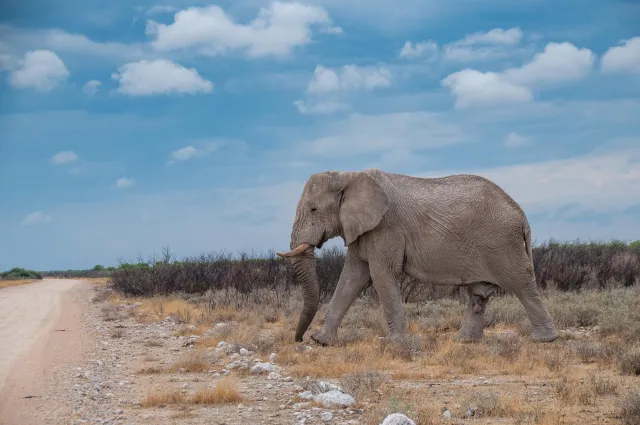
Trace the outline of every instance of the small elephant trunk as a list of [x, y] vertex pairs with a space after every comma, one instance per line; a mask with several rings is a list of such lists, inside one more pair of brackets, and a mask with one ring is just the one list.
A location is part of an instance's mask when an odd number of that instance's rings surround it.
[[303, 289], [303, 294], [304, 304], [299, 319], [295, 335], [295, 342], [302, 342], [304, 334], [313, 320], [318, 309], [319, 303], [319, 289], [318, 278], [316, 268], [316, 263], [313, 250], [309, 250], [293, 258], [292, 259], [295, 274]]

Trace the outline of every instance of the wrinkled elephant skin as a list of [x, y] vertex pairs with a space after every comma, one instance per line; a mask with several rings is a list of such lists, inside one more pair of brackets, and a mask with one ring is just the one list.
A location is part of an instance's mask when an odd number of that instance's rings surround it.
[[499, 287], [517, 295], [532, 325], [532, 339], [541, 342], [554, 341], [559, 335], [553, 320], [542, 302], [537, 287], [533, 267], [530, 226], [523, 210], [507, 193], [490, 180], [474, 175], [454, 175], [437, 178], [421, 178], [369, 169], [359, 172], [325, 172], [312, 175], [306, 183], [298, 203], [290, 241], [290, 252], [278, 254], [291, 259], [304, 293], [304, 305], [296, 332], [296, 342], [301, 340], [318, 310], [319, 294], [313, 249], [321, 247], [329, 238], [342, 237], [347, 248], [345, 264], [326, 312], [323, 328], [310, 338], [321, 345], [334, 345], [342, 318], [370, 280], [378, 295], [391, 336], [405, 332], [405, 316], [399, 285], [402, 272], [428, 284], [466, 286], [469, 297], [467, 314], [458, 335], [459, 340], [471, 342], [480, 340], [483, 335], [485, 310], [491, 294]]

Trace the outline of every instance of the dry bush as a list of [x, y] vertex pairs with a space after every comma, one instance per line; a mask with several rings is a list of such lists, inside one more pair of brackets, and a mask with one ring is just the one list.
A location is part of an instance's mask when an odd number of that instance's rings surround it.
[[346, 391], [357, 399], [363, 399], [371, 396], [386, 380], [386, 376], [381, 372], [373, 370], [363, 371], [349, 374], [342, 378], [340, 384]]
[[602, 377], [595, 375], [590, 375], [590, 383], [595, 394], [601, 396], [609, 395], [613, 395], [617, 394], [617, 390], [618, 386], [616, 382], [608, 378]]
[[497, 417], [512, 416], [513, 412], [510, 404], [511, 400], [498, 393], [498, 392], [486, 390], [480, 390], [466, 398], [462, 405], [463, 409], [468, 408], [472, 410], [474, 417]]
[[244, 398], [238, 391], [235, 381], [225, 377], [217, 381], [214, 388], [206, 388], [198, 390], [191, 399], [191, 403], [196, 404], [201, 404], [214, 405], [219, 404], [234, 403], [242, 401]]
[[145, 340], [144, 346], [149, 347], [162, 347], [163, 345], [162, 341], [160, 341], [156, 339], [151, 339], [146, 341]]
[[198, 352], [193, 352], [184, 356], [172, 365], [169, 370], [172, 372], [176, 372], [183, 371], [187, 373], [196, 372], [204, 372], [208, 371], [210, 367], [210, 363], [202, 353]]
[[142, 402], [142, 406], [146, 408], [155, 407], [161, 407], [167, 405], [181, 405], [187, 403], [187, 397], [182, 392], [175, 390], [170, 390], [168, 391], [163, 391], [155, 392], [148, 394]]
[[391, 358], [395, 358], [409, 361], [413, 360], [415, 354], [422, 349], [422, 338], [407, 332], [399, 335], [391, 335], [385, 338], [380, 339], [379, 348], [382, 354], [389, 354]]
[[110, 333], [110, 337], [115, 339], [118, 338], [122, 338], [124, 335], [124, 331], [121, 329], [112, 329]]
[[138, 373], [139, 374], [145, 375], [154, 374], [158, 374], [163, 372], [163, 370], [159, 367], [154, 366], [150, 366], [139, 370]]
[[522, 340], [520, 336], [509, 333], [507, 334], [497, 335], [488, 339], [489, 349], [492, 354], [502, 357], [511, 362], [515, 361], [519, 357], [522, 347]]
[[621, 372], [628, 375], [633, 375], [637, 376], [640, 375], [640, 348], [634, 348], [620, 354], [618, 360], [618, 364]]
[[620, 402], [620, 415], [625, 425], [640, 425], [640, 392], [637, 388], [632, 392], [631, 392], [624, 397]]
[[592, 405], [595, 401], [595, 396], [594, 387], [590, 383], [583, 380], [569, 377], [563, 374], [555, 384], [554, 387], [560, 401], [567, 405]]
[[589, 342], [578, 341], [573, 348], [576, 353], [580, 359], [582, 363], [591, 363], [603, 357], [604, 352], [601, 345], [597, 343]]

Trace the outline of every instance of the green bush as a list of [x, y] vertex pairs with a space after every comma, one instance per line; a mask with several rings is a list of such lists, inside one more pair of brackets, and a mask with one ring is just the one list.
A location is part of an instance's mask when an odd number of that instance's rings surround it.
[[28, 270], [23, 268], [15, 267], [10, 270], [2, 273], [0, 273], [0, 279], [5, 280], [13, 280], [34, 279], [38, 279], [38, 280], [42, 279], [42, 275], [36, 271]]

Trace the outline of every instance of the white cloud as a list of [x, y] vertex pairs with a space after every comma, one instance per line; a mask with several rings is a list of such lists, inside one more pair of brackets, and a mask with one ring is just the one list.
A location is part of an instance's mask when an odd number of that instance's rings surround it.
[[89, 96], [93, 96], [94, 95], [98, 92], [99, 88], [102, 84], [102, 82], [97, 80], [91, 80], [84, 84], [83, 88], [83, 92]]
[[601, 59], [601, 67], [604, 72], [611, 73], [633, 73], [640, 74], [640, 36], [625, 40], [624, 39], [620, 46], [610, 47], [604, 54]]
[[135, 96], [175, 93], [181, 93], [192, 94], [213, 92], [213, 83], [201, 77], [194, 68], [187, 68], [165, 59], [151, 61], [143, 60], [138, 62], [128, 63], [119, 68], [117, 73], [112, 74], [112, 78], [120, 82], [118, 92], [128, 95]]
[[466, 62], [495, 59], [501, 58], [507, 56], [515, 46], [519, 44], [522, 38], [522, 31], [517, 26], [506, 30], [501, 28], [495, 28], [485, 33], [479, 32], [468, 35], [462, 39], [444, 46], [444, 58], [449, 61], [460, 62]]
[[156, 5], [147, 9], [146, 13], [149, 15], [172, 13], [178, 10], [176, 7], [167, 5]]
[[548, 161], [520, 164], [489, 169], [469, 170], [447, 170], [420, 174], [426, 177], [460, 173], [473, 173], [489, 178], [505, 189], [529, 213], [555, 213], [560, 207], [572, 205], [571, 209], [565, 213], [568, 217], [586, 212], [609, 213], [620, 212], [639, 203], [640, 195], [640, 149], [621, 149], [595, 152], [586, 155]]
[[187, 161], [194, 158], [206, 156], [218, 150], [224, 146], [232, 146], [244, 147], [244, 142], [239, 140], [223, 139], [214, 139], [212, 140], [208, 140], [200, 143], [201, 146], [196, 147], [192, 145], [189, 145], [174, 151], [169, 154], [168, 164], [172, 164], [179, 162]]
[[265, 7], [260, 8], [257, 17], [247, 24], [236, 23], [221, 7], [214, 5], [203, 7], [190, 7], [175, 14], [173, 23], [168, 25], [149, 20], [147, 24], [147, 35], [153, 39], [152, 43], [155, 48], [161, 50], [195, 49], [201, 54], [213, 56], [236, 50], [244, 51], [249, 57], [280, 56], [288, 55], [295, 47], [307, 44], [312, 41], [312, 28], [317, 26], [326, 33], [338, 33], [338, 28], [332, 25], [330, 17], [324, 8], [295, 2], [280, 2], [276, 1]]
[[394, 151], [435, 148], [460, 143], [464, 141], [461, 129], [455, 124], [450, 123], [440, 114], [424, 112], [398, 113], [373, 115], [351, 114], [348, 119], [335, 124], [322, 136], [303, 143], [301, 149], [304, 154], [312, 156], [320, 155], [328, 157], [364, 155]]
[[40, 211], [37, 211], [27, 215], [22, 221], [22, 225], [26, 226], [31, 225], [41, 224], [49, 222], [52, 218], [50, 216]]
[[507, 135], [504, 145], [509, 148], [514, 148], [523, 147], [529, 145], [531, 141], [529, 137], [523, 136], [515, 132], [512, 132]]
[[461, 40], [455, 43], [461, 45], [496, 44], [506, 45], [510, 46], [517, 45], [521, 40], [523, 35], [521, 29], [516, 27], [505, 30], [501, 28], [493, 29], [485, 33], [479, 32], [467, 35]]
[[349, 106], [344, 103], [329, 100], [325, 101], [311, 101], [297, 100], [293, 102], [298, 109], [301, 114], [310, 115], [319, 114], [330, 114], [335, 112], [342, 111], [349, 109]]
[[74, 162], [78, 160], [78, 155], [72, 151], [61, 151], [56, 154], [52, 156], [51, 161], [54, 164], [59, 165]]
[[54, 52], [47, 50], [34, 50], [26, 52], [17, 69], [13, 70], [9, 76], [9, 84], [15, 88], [20, 89], [31, 88], [41, 92], [49, 92], [68, 78], [70, 74], [64, 63]]
[[460, 109], [472, 107], [478, 105], [497, 105], [505, 103], [526, 102], [533, 100], [533, 95], [529, 89], [506, 81], [498, 73], [488, 72], [485, 73], [468, 68], [450, 75], [442, 80], [442, 85], [450, 89], [451, 93], [456, 98], [455, 107]]
[[473, 106], [532, 101], [533, 97], [532, 88], [557, 83], [563, 83], [584, 78], [590, 73], [595, 61], [595, 55], [588, 49], [584, 48], [580, 49], [569, 43], [549, 43], [541, 53], [537, 53], [531, 61], [519, 67], [507, 69], [501, 72], [482, 72], [468, 68], [450, 75], [442, 80], [441, 84], [450, 89], [452, 94], [456, 97], [456, 108], [468, 108]]
[[142, 43], [125, 44], [114, 42], [96, 42], [81, 34], [73, 34], [57, 29], [37, 30], [17, 28], [4, 24], [0, 24], [0, 38], [10, 48], [20, 52], [32, 49], [47, 49], [58, 52], [78, 53], [84, 55], [133, 60], [151, 56], [153, 51]]
[[344, 90], [372, 90], [378, 88], [389, 87], [392, 82], [391, 72], [387, 68], [379, 66], [377, 67], [373, 66], [361, 67], [354, 65], [346, 65], [337, 71], [318, 65], [314, 71], [314, 75], [308, 86], [307, 91], [311, 93], [323, 93]]
[[135, 183], [135, 179], [131, 178], [127, 178], [123, 177], [116, 180], [115, 187], [118, 188], [125, 188], [133, 186]]
[[413, 43], [410, 41], [406, 41], [399, 53], [399, 56], [403, 58], [416, 58], [428, 56], [431, 57], [435, 56], [438, 52], [438, 47], [437, 43], [431, 40], [427, 40], [429, 41], [424, 41]]

